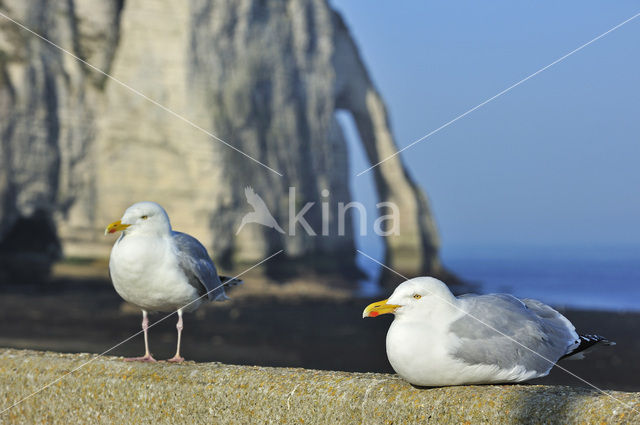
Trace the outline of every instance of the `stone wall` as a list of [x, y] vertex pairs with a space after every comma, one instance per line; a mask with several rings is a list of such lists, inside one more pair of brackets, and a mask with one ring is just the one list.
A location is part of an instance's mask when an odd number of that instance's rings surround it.
[[[0, 414], [0, 422], [20, 424], [45, 423], [75, 424], [96, 423], [226, 423], [238, 424], [259, 423], [387, 424], [414, 423], [452, 424], [471, 423], [539, 423], [552, 424], [585, 423], [629, 424], [640, 422], [640, 394], [609, 391], [603, 393], [579, 388], [529, 385], [471, 386], [425, 389], [415, 388], [395, 376], [388, 375], [226, 365], [217, 363], [151, 364], [127, 363], [119, 358], [80, 354], [66, 354], [0, 349], [0, 412], [27, 396], [26, 400]], [[51, 383], [49, 387], [34, 395], [30, 394]]]

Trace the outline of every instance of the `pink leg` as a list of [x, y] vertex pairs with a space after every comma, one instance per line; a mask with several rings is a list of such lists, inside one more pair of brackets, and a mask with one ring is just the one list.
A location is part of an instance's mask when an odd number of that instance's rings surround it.
[[149, 351], [148, 340], [148, 316], [147, 311], [143, 310], [142, 309], [143, 315], [142, 328], [144, 332], [145, 351], [145, 355], [141, 357], [127, 358], [123, 359], [126, 361], [132, 361], [153, 362], [157, 362], [151, 355]]
[[176, 353], [173, 358], [169, 359], [168, 362], [174, 362], [179, 363], [184, 361], [184, 358], [180, 356], [181, 335], [182, 329], [183, 331], [182, 309], [178, 309], [177, 311], [179, 318], [179, 319], [176, 326], [178, 335], [177, 344], [177, 348]]

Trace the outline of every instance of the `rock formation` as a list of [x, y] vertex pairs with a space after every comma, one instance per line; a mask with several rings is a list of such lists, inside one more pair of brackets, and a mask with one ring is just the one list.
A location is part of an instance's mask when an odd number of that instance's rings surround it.
[[[337, 109], [351, 112], [370, 162], [375, 163], [397, 151], [384, 103], [373, 85], [346, 26], [325, 0], [259, 1], [194, 0], [189, 2], [116, 0], [71, 0], [64, 2], [2, 0], [0, 11], [109, 75], [111, 79], [0, 16], [0, 129], [2, 148], [0, 175], [0, 247], [6, 259], [15, 255], [13, 240], [33, 240], [25, 252], [52, 259], [61, 247], [66, 256], [106, 256], [112, 240], [102, 237], [104, 225], [119, 218], [127, 205], [140, 200], [154, 200], [166, 207], [176, 228], [196, 235], [211, 251], [215, 259], [227, 266], [254, 263], [282, 248], [287, 259], [326, 268], [355, 269], [355, 248], [351, 220], [347, 220], [344, 236], [338, 235], [338, 203], [350, 203], [348, 153], [344, 137], [335, 116]], [[388, 265], [405, 274], [441, 273], [436, 228], [425, 196], [412, 181], [399, 155], [372, 169], [380, 201], [396, 203], [399, 211], [399, 234], [385, 237]], [[248, 185], [262, 198], [285, 233], [257, 224], [247, 225], [236, 235], [242, 216], [250, 210], [243, 193]], [[314, 203], [303, 216], [317, 235], [311, 235], [299, 224], [290, 235], [289, 220], [308, 202]], [[283, 175], [271, 171], [210, 136], [207, 131]], [[34, 235], [24, 220], [32, 220], [46, 230]], [[323, 224], [330, 231], [322, 236]]]

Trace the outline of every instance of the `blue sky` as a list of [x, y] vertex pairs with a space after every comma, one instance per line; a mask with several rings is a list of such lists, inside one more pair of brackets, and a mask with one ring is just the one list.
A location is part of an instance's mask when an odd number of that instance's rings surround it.
[[[439, 226], [444, 250], [472, 246], [605, 246], [640, 245], [640, 17], [401, 154], [413, 177], [428, 194]], [[341, 12], [357, 43], [375, 83], [387, 103], [397, 143], [403, 147], [614, 26], [640, 12], [640, 3], [628, 1], [514, 2], [449, 2], [333, 0], [332, 4]], [[375, 210], [371, 173], [354, 179], [355, 196]], [[351, 127], [346, 127], [352, 150], [353, 174], [368, 167]]]

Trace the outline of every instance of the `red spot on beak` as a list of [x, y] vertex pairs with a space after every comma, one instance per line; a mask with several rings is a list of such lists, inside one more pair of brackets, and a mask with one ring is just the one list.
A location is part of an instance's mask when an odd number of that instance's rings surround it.
[[377, 317], [379, 314], [379, 312], [375, 311], [373, 311], [369, 313], [369, 317]]

